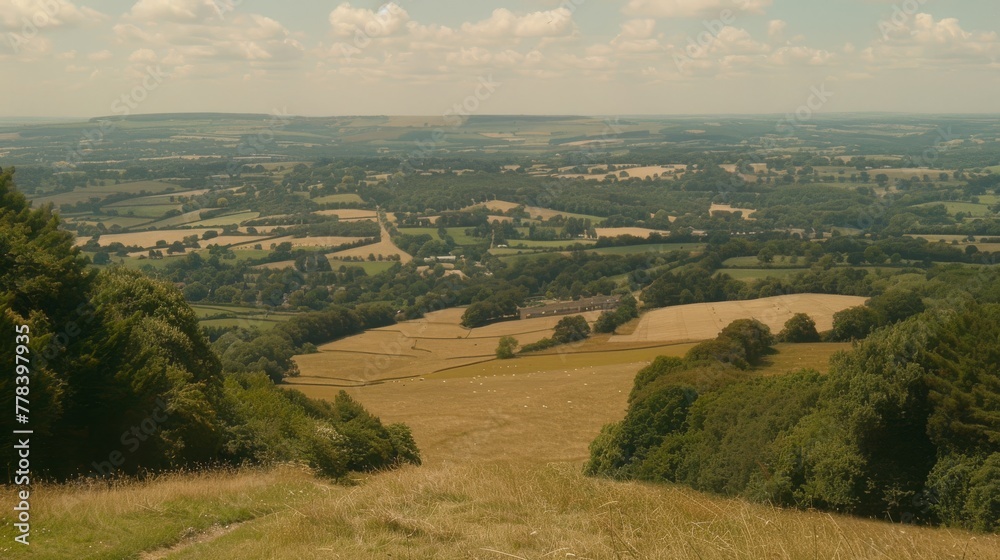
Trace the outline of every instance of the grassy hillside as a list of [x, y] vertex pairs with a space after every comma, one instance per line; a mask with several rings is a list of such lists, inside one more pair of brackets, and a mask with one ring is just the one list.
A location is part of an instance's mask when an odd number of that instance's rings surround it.
[[[33, 545], [12, 547], [10, 517], [5, 515], [0, 553], [4, 558], [61, 559], [154, 559], [471, 558], [487, 560], [559, 558], [770, 559], [995, 559], [1000, 537], [770, 507], [708, 496], [677, 486], [610, 481], [581, 475], [588, 445], [605, 421], [622, 417], [634, 374], [644, 363], [590, 366], [554, 356], [545, 371], [464, 378], [414, 380], [352, 390], [352, 395], [387, 421], [407, 421], [425, 456], [425, 466], [357, 478], [355, 486], [336, 486], [294, 465], [265, 470], [170, 474], [147, 482], [111, 486], [43, 485], [36, 492]], [[778, 368], [822, 364], [820, 357], [844, 345], [780, 345], [778, 354], [758, 373], [769, 376]]]
[[10, 527], [5, 527], [0, 553], [6, 558], [63, 559], [243, 559], [384, 558], [409, 559], [446, 558], [507, 559], [563, 558], [776, 559], [996, 559], [1000, 538], [780, 509], [708, 497], [684, 488], [613, 482], [581, 476], [578, 464], [498, 461], [401, 470], [372, 477], [351, 488], [331, 486], [292, 466], [270, 471], [167, 476], [148, 483], [110, 488], [41, 487], [36, 504], [40, 532], [29, 548], [10, 545]]

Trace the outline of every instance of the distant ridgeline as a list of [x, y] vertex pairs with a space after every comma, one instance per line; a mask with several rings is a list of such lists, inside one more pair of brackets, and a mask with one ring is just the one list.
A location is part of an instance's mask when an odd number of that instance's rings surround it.
[[976, 273], [962, 272], [951, 278], [950, 293], [938, 293], [927, 311], [875, 331], [849, 351], [833, 358], [828, 376], [807, 370], [771, 378], [754, 377], [744, 369], [771, 341], [764, 325], [732, 324], [717, 340], [697, 346], [685, 359], [661, 357], [637, 374], [624, 420], [606, 426], [592, 444], [587, 473], [616, 478], [682, 483], [701, 490], [787, 506], [810, 507], [906, 522], [938, 523], [984, 531], [1000, 529], [1000, 325], [1000, 305], [995, 292], [1000, 276], [996, 270], [982, 269]]
[[[176, 287], [119, 267], [99, 273], [87, 269], [87, 259], [73, 245], [73, 236], [58, 229], [59, 221], [47, 208], [31, 210], [23, 196], [14, 190], [11, 170], [0, 174], [0, 333], [0, 359], [12, 371], [16, 353], [15, 329], [29, 328], [29, 423], [18, 428], [32, 430], [31, 471], [48, 477], [105, 476], [193, 466], [256, 464], [290, 461], [306, 463], [327, 476], [340, 477], [350, 471], [379, 469], [421, 460], [407, 426], [383, 424], [343, 392], [331, 403], [312, 400], [297, 392], [277, 389], [267, 375], [276, 358], [268, 353], [275, 347], [303, 344], [316, 336], [340, 336], [385, 318], [378, 314], [336, 309], [304, 318], [271, 334], [273, 345], [233, 339], [221, 341], [221, 361], [199, 330], [196, 316]], [[0, 406], [5, 412], [0, 447], [10, 450], [15, 393], [14, 372], [0, 377]], [[14, 452], [4, 456], [8, 479], [16, 469]]]

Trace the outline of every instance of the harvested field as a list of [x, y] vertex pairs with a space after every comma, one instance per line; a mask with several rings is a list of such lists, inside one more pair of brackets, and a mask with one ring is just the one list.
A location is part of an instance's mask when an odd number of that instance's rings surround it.
[[226, 247], [235, 245], [234, 249], [246, 246], [251, 247], [255, 244], [261, 242], [268, 238], [265, 236], [248, 236], [226, 235], [220, 235], [220, 236], [207, 240], [198, 241], [200, 245], [206, 248], [212, 245], [217, 245]]
[[[427, 314], [424, 318], [377, 329], [321, 346], [319, 353], [297, 356], [296, 360], [302, 373], [298, 378], [290, 379], [290, 383], [355, 385], [380, 380], [427, 375], [452, 368], [495, 359], [496, 348], [502, 336], [515, 336], [521, 344], [536, 342], [551, 335], [556, 324], [563, 317], [551, 317], [497, 323], [474, 329], [466, 329], [459, 324], [465, 309], [455, 308]], [[599, 312], [582, 314], [591, 322], [597, 319]]]
[[737, 319], [754, 318], [769, 326], [776, 334], [790, 317], [797, 313], [806, 313], [816, 322], [817, 328], [821, 332], [832, 328], [832, 317], [834, 313], [847, 308], [863, 304], [867, 298], [860, 297], [818, 294], [797, 294], [755, 300], [696, 304], [670, 307], [652, 311], [642, 316], [639, 325], [632, 334], [611, 336], [611, 342], [675, 342], [704, 340], [714, 338], [725, 326]]
[[271, 244], [278, 245], [285, 242], [290, 242], [293, 247], [337, 247], [345, 244], [357, 242], [366, 239], [362, 237], [319, 236], [313, 237], [303, 237], [299, 238], [290, 236], [270, 238], [265, 245], [265, 249], [270, 248]]
[[166, 204], [162, 205], [154, 204], [145, 204], [134, 206], [123, 206], [114, 208], [120, 215], [150, 218], [150, 220], [163, 218], [169, 212], [181, 210], [181, 204]]
[[239, 225], [245, 222], [259, 217], [260, 213], [258, 212], [247, 211], [238, 213], [214, 217], [198, 222], [192, 225], [204, 227], [219, 227], [227, 225]]
[[311, 200], [317, 204], [336, 203], [357, 203], [359, 204], [364, 202], [362, 198], [358, 195], [353, 193], [348, 194], [337, 194], [318, 197]]
[[617, 175], [624, 171], [628, 174], [628, 178], [642, 178], [640, 179], [653, 178], [654, 174], [661, 178], [678, 176], [684, 173], [686, 169], [686, 165], [668, 165], [666, 166], [648, 166], [620, 169], [614, 173]]
[[160, 229], [184, 225], [199, 221], [201, 213], [217, 209], [213, 208], [204, 208], [202, 209], [196, 210], [148, 224], [147, 227]]
[[749, 219], [757, 212], [753, 209], [737, 208], [730, 205], [718, 204], [712, 204], [710, 208], [710, 214], [714, 214], [718, 212], [725, 212], [734, 213], [738, 211], [741, 212], [743, 217]]
[[324, 210], [312, 212], [315, 214], [323, 216], [337, 216], [341, 221], [362, 220], [376, 220], [378, 216], [374, 210], [358, 209], [338, 209], [334, 210]]
[[[599, 217], [559, 211], [546, 208], [531, 206], [525, 206], [525, 211], [533, 218], [543, 220], [547, 220], [558, 215], [561, 215], [567, 218], [572, 217], [591, 219], [594, 223], [600, 223], [604, 219]], [[503, 213], [522, 205], [514, 203], [498, 200], [492, 200], [465, 208], [470, 209], [484, 206], [492, 211], [499, 213]]]
[[[129, 246], [139, 246], [145, 248], [154, 248], [159, 240], [165, 241], [168, 245], [176, 241], [181, 241], [186, 237], [197, 235], [200, 241], [205, 232], [210, 231], [221, 232], [217, 229], [197, 228], [196, 229], [174, 230], [162, 230], [117, 234], [101, 235], [99, 242], [101, 246], [107, 246], [116, 242]], [[77, 237], [76, 246], [84, 246], [91, 237]]]
[[266, 234], [271, 232], [278, 228], [284, 226], [243, 226], [236, 229], [243, 233], [247, 233], [249, 227], [253, 227], [255, 231], [259, 233]]
[[388, 233], [382, 225], [381, 236], [381, 241], [376, 243], [332, 253], [326, 256], [330, 259], [341, 259], [349, 257], [357, 257], [366, 258], [370, 255], [388, 257], [394, 255], [398, 255], [401, 262], [405, 264], [412, 261], [412, 256], [398, 248], [392, 241]]
[[[410, 425], [429, 464], [454, 461], [509, 459], [580, 462], [588, 458], [587, 447], [604, 423], [620, 420], [637, 371], [661, 355], [683, 357], [694, 344], [662, 345], [616, 351], [603, 340], [592, 340], [561, 353], [555, 349], [547, 353], [522, 356], [512, 360], [494, 360], [451, 369], [423, 377], [352, 388], [347, 390], [388, 422], [403, 421]], [[781, 375], [807, 366], [826, 373], [830, 356], [850, 344], [813, 344], [779, 344], [764, 366], [752, 371], [755, 376]], [[332, 399], [340, 389], [332, 386], [301, 385], [296, 388], [313, 397]]]
[[621, 227], [619, 228], [595, 228], [598, 237], [617, 237], [627, 235], [643, 238], [647, 238], [654, 233], [658, 233], [665, 237], [670, 235], [670, 231], [655, 230], [646, 228], [634, 227]]

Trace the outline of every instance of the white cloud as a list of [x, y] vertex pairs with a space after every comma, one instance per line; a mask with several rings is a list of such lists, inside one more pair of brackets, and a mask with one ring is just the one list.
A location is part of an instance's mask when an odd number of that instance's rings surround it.
[[461, 27], [462, 32], [471, 37], [504, 38], [534, 38], [563, 36], [572, 32], [574, 25], [571, 11], [566, 8], [559, 8], [554, 10], [534, 12], [523, 15], [519, 15], [505, 8], [500, 8], [493, 11], [488, 19], [473, 23], [464, 23]]
[[787, 26], [787, 22], [783, 20], [777, 19], [769, 22], [768, 30], [768, 34], [772, 39], [776, 39], [782, 37]]
[[656, 23], [654, 19], [647, 18], [641, 19], [632, 19], [621, 24], [621, 32], [619, 37], [623, 39], [649, 39], [653, 34]]
[[359, 35], [370, 38], [392, 36], [403, 30], [410, 17], [406, 10], [396, 4], [391, 2], [374, 11], [366, 8], [353, 8], [349, 2], [340, 4], [329, 14], [329, 20], [334, 35], [345, 38]]
[[732, 13], [747, 13], [760, 14], [764, 13], [766, 8], [772, 5], [773, 0], [629, 0], [623, 10], [626, 15], [665, 18], [681, 17], [679, 18], [710, 17], [720, 18], [724, 11], [728, 11]]
[[226, 13], [234, 11], [238, 5], [230, 0], [140, 0], [133, 5], [129, 13], [130, 18], [140, 21], [152, 23], [159, 22], [196, 22], [222, 18]]
[[861, 59], [873, 66], [910, 67], [936, 65], [970, 64], [979, 65], [995, 62], [1000, 56], [1000, 39], [996, 32], [965, 31], [955, 17], [935, 20], [932, 15], [921, 13], [900, 25], [893, 25], [886, 28], [884, 38], [878, 39], [861, 52]]
[[157, 56], [153, 50], [146, 48], [142, 48], [134, 51], [128, 57], [129, 62], [143, 64], [156, 62]]
[[88, 7], [78, 7], [74, 3], [63, 0], [48, 0], [42, 3], [35, 0], [0, 0], [0, 27], [10, 30], [37, 29], [54, 28], [100, 21], [106, 18], [103, 14]]
[[156, 23], [121, 23], [113, 27], [119, 42], [138, 47], [162, 49], [169, 51], [169, 58], [175, 65], [185, 65], [193, 61], [210, 62], [214, 60], [242, 60], [252, 62], [275, 62], [295, 60], [301, 57], [305, 48], [282, 24], [270, 18], [256, 14], [246, 14], [237, 12], [220, 19], [209, 18], [192, 22], [169, 19]]

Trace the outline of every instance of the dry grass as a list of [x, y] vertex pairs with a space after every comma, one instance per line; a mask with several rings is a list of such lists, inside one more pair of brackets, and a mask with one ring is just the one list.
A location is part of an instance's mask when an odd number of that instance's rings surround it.
[[381, 240], [377, 243], [336, 252], [328, 254], [327, 257], [331, 259], [341, 259], [351, 257], [357, 257], [366, 258], [370, 255], [386, 257], [397, 255], [400, 257], [400, 261], [404, 264], [411, 262], [414, 257], [403, 251], [393, 243], [388, 232], [385, 228], [383, 224], [380, 224], [381, 230]]
[[[624, 169], [628, 174], [629, 179], [638, 177], [642, 179], [651, 178], [656, 174], [660, 177], [669, 176], [676, 174], [683, 174], [686, 169], [686, 165], [679, 165], [657, 166], [648, 166], [629, 168]], [[618, 170], [616, 174], [621, 173]]]
[[358, 209], [337, 209], [333, 210], [324, 210], [312, 212], [315, 214], [323, 216], [336, 216], [341, 220], [347, 221], [354, 220], [376, 220], [378, 216], [376, 212], [372, 210]]
[[[690, 345], [591, 353], [608, 345], [600, 336], [569, 353], [555, 353], [492, 363], [473, 377], [438, 376], [352, 389], [348, 391], [385, 421], [409, 423], [424, 455], [424, 465], [364, 477], [354, 486], [335, 485], [289, 465], [265, 471], [170, 475], [148, 483], [101, 487], [42, 485], [35, 488], [33, 545], [29, 548], [13, 544], [9, 513], [5, 514], [0, 553], [4, 558], [272, 559], [385, 558], [401, 559], [464, 558], [488, 560], [570, 558], [612, 559], [749, 560], [997, 559], [1000, 537], [939, 529], [921, 528], [812, 512], [786, 510], [701, 494], [686, 488], [589, 478], [580, 474], [588, 446], [604, 423], [621, 419], [635, 372], [652, 358], [636, 359], [637, 353], [682, 355]], [[843, 345], [778, 345], [779, 352], [760, 374], [779, 373], [783, 367], [819, 363]], [[447, 310], [430, 323], [447, 333], [456, 310]], [[337, 390], [330, 387], [303, 387], [311, 396], [331, 398]], [[599, 364], [609, 353], [627, 356], [631, 363]]]
[[739, 208], [730, 205], [716, 204], [712, 204], [710, 208], [710, 214], [714, 214], [718, 212], [723, 212], [734, 213], [738, 211], [741, 212], [743, 217], [749, 219], [757, 212], [753, 209]]
[[245, 248], [252, 248], [254, 244], [259, 243], [268, 238], [265, 236], [248, 236], [226, 235], [222, 235], [208, 240], [202, 240], [198, 243], [203, 247], [207, 247], [211, 245], [228, 246], [235, 246], [234, 249]]
[[[375, 394], [381, 387], [361, 389], [356, 395], [387, 419], [406, 419], [414, 427], [428, 460], [424, 465], [366, 477], [355, 487], [336, 486], [289, 466], [268, 471], [170, 476], [148, 483], [103, 490], [44, 485], [36, 490], [36, 527], [44, 527], [29, 548], [11, 545], [9, 525], [0, 552], [7, 558], [273, 559], [386, 558], [400, 559], [459, 558], [490, 560], [559, 558], [709, 560], [808, 560], [920, 560], [997, 558], [1000, 537], [781, 509], [701, 494], [685, 488], [583, 477], [580, 462], [601, 422], [621, 416], [626, 398], [614, 386], [631, 382], [631, 374], [597, 371], [569, 373], [572, 383], [563, 382], [560, 375], [476, 379], [460, 388], [450, 381], [396, 386], [397, 395], [412, 395], [403, 401]], [[450, 396], [481, 395], [453, 405]], [[605, 395], [579, 401], [584, 390]]]
[[[546, 220], [559, 215], [566, 217], [577, 217], [582, 215], [567, 212], [563, 212], [541, 207], [529, 206], [525, 206], [524, 210], [529, 214], [531, 218], [542, 220]], [[510, 202], [498, 200], [493, 200], [471, 206], [466, 209], [470, 209], [480, 207], [485, 207], [495, 212], [504, 213], [521, 205]]]
[[[297, 385], [319, 385], [348, 386], [388, 379], [422, 376], [471, 364], [493, 360], [501, 336], [515, 336], [521, 344], [528, 344], [552, 335], [555, 326], [562, 317], [550, 317], [497, 323], [474, 329], [466, 329], [459, 324], [464, 309], [457, 308], [429, 313], [424, 318], [366, 332], [321, 346], [318, 353], [296, 356], [296, 360], [302, 375], [289, 381]], [[592, 312], [583, 315], [590, 321], [595, 321], [600, 313]]]
[[298, 237], [286, 236], [271, 239], [265, 244], [265, 248], [270, 248], [271, 244], [278, 245], [285, 242], [291, 243], [293, 247], [335, 247], [346, 244], [360, 241], [366, 238], [356, 237], [326, 236], [304, 237]]
[[863, 304], [867, 298], [860, 297], [818, 294], [796, 294], [755, 300], [696, 304], [664, 308], [652, 311], [643, 315], [638, 326], [631, 334], [612, 336], [612, 342], [674, 342], [713, 339], [725, 326], [737, 319], [754, 318], [769, 326], [774, 333], [780, 331], [787, 320], [797, 313], [806, 313], [816, 322], [817, 328], [821, 332], [832, 328], [832, 317], [834, 313], [847, 308]]
[[625, 235], [629, 235], [641, 238], [647, 238], [654, 233], [658, 233], [664, 236], [670, 236], [670, 231], [655, 230], [646, 228], [634, 227], [621, 227], [617, 228], [595, 228], [598, 237], [616, 237]]
[[[154, 248], [158, 241], [162, 240], [170, 244], [176, 241], [181, 241], [186, 237], [197, 235], [200, 241], [205, 232], [210, 231], [222, 232], [219, 228], [194, 228], [181, 230], [161, 230], [129, 233], [101, 235], [100, 246], [107, 246], [118, 241], [127, 246], [139, 246], [145, 248]], [[91, 237], [78, 237], [76, 243], [78, 247], [86, 244]], [[246, 240], [253, 240], [249, 236]]]

